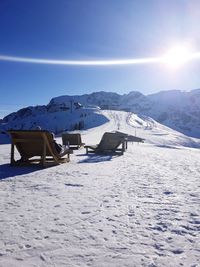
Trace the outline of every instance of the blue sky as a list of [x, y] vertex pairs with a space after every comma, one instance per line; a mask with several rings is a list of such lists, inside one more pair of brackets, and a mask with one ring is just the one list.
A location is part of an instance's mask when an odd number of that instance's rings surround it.
[[[140, 58], [160, 56], [176, 43], [192, 43], [197, 52], [200, 44], [200, 1], [194, 0], [67, 0], [0, 0], [0, 55], [5, 55], [19, 57], [53, 59], [58, 60], [99, 60]], [[122, 94], [136, 90], [148, 94], [164, 90], [178, 89], [185, 90], [200, 88], [200, 60], [191, 61], [177, 70], [173, 70], [161, 63], [115, 66], [68, 66], [0, 61], [0, 118], [27, 105], [47, 104], [52, 97], [67, 94], [71, 95], [89, 93], [102, 90], [116, 92]]]

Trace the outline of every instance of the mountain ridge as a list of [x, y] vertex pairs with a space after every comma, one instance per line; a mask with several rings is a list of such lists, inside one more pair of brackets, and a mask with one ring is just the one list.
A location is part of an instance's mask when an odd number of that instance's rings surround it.
[[200, 89], [193, 89], [195, 90], [187, 91], [176, 90], [162, 91], [149, 95], [145, 95], [138, 91], [132, 91], [126, 94], [121, 95], [114, 92], [106, 92], [104, 91], [94, 92], [90, 94], [76, 95], [63, 95], [52, 98], [47, 105], [35, 106], [26, 107], [10, 114], [3, 118], [0, 124], [13, 124], [14, 121], [18, 121], [24, 118], [30, 117], [30, 119], [39, 114], [47, 114], [59, 112], [72, 112], [74, 109], [83, 107], [107, 109], [122, 110], [151, 117], [157, 121], [188, 136], [200, 138]]

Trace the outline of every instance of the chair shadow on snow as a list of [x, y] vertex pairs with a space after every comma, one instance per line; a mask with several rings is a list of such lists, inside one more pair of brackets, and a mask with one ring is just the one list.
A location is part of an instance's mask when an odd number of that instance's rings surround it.
[[[85, 159], [79, 161], [78, 163], [96, 163], [100, 162], [109, 161], [113, 159], [111, 158], [117, 157], [120, 155], [112, 154], [87, 154], [87, 156], [89, 156]], [[86, 154], [78, 154], [80, 155], [76, 155], [79, 156], [85, 156]]]
[[178, 150], [182, 148], [179, 147], [170, 145], [156, 145], [156, 147], [164, 148], [173, 149], [178, 149]]
[[9, 164], [2, 164], [4, 165], [0, 165], [0, 181], [4, 179], [13, 177], [27, 174], [35, 172], [39, 170], [37, 167], [38, 166], [29, 166], [21, 167], [15, 166], [17, 167], [12, 166]]

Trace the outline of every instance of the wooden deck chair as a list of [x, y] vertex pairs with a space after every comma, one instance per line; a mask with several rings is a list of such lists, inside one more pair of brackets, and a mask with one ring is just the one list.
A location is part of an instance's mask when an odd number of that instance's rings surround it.
[[115, 133], [110, 132], [106, 132], [102, 137], [102, 138], [99, 144], [97, 145], [88, 145], [84, 146], [86, 149], [86, 153], [103, 153], [118, 153], [123, 154], [125, 150], [125, 138], [122, 136], [120, 136]]
[[70, 145], [68, 146], [72, 149], [77, 149], [81, 147], [82, 146], [84, 146], [84, 143], [82, 143], [81, 134], [79, 133], [75, 133], [71, 134], [67, 133], [63, 133], [62, 135], [62, 139], [63, 145]]
[[[58, 164], [70, 161], [70, 154], [74, 152], [68, 148], [64, 148], [59, 154], [57, 151], [55, 146], [55, 142], [51, 133], [47, 131], [41, 130], [11, 130], [7, 132], [10, 134], [12, 140], [11, 147], [11, 157], [10, 161], [11, 165], [26, 165], [32, 163], [38, 163], [45, 167], [49, 162]], [[14, 155], [15, 151], [15, 147], [16, 147], [21, 157], [21, 160], [15, 161]], [[67, 158], [62, 157], [67, 154]]]

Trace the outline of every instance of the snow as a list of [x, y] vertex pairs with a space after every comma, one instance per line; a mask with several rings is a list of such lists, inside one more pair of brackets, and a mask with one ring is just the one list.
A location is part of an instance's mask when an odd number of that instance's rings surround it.
[[[121, 95], [116, 93], [100, 91], [89, 94], [79, 95], [65, 95], [52, 98], [47, 105], [37, 106], [31, 106], [23, 108], [6, 116], [3, 120], [0, 121], [0, 132], [11, 128], [30, 129], [34, 129], [38, 124], [42, 124], [47, 129], [49, 121], [55, 121], [50, 123], [54, 128], [57, 133], [64, 130], [71, 130], [75, 126], [70, 124], [66, 125], [67, 117], [70, 122], [70, 113], [76, 112], [77, 120], [82, 120], [80, 116], [82, 112], [92, 112], [92, 109], [111, 109], [129, 111], [142, 115], [148, 116], [165, 125], [186, 135], [193, 137], [200, 138], [200, 92], [200, 88], [189, 92], [177, 90], [164, 91], [146, 96], [137, 91], [133, 91], [127, 94]], [[77, 107], [76, 103], [80, 103], [81, 106], [79, 115], [76, 109]], [[66, 117], [66, 121], [62, 120]], [[77, 123], [75, 120], [73, 124]]]
[[[139, 117], [126, 112], [108, 111], [100, 111], [109, 121], [101, 125], [81, 132], [83, 142], [87, 144], [97, 144], [105, 131], [117, 130], [145, 138], [145, 144], [128, 143], [128, 148], [123, 156], [99, 155], [86, 155], [84, 148], [74, 151], [70, 162], [49, 168], [43, 169], [36, 167], [13, 167], [9, 166], [10, 144], [0, 145], [0, 267], [29, 267], [92, 266], [97, 267], [146, 266], [150, 267], [171, 266], [200, 266], [200, 183], [199, 179], [200, 167], [200, 156], [199, 149], [195, 148], [199, 146], [199, 140], [187, 137], [162, 125], [147, 117]], [[57, 138], [60, 143], [62, 138]]]

